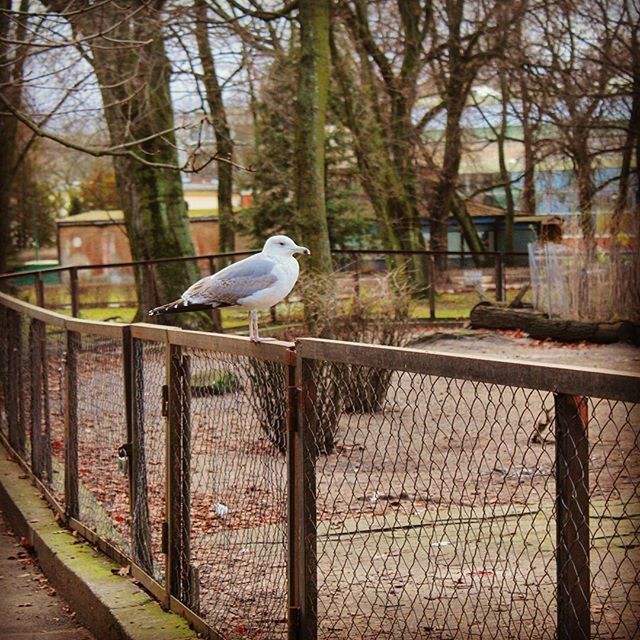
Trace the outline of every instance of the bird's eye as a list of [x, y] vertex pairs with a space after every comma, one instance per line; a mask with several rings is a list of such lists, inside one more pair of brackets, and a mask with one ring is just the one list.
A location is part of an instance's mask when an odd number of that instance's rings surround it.
[[284, 246], [286, 244], [283, 242], [279, 242], [280, 245]]

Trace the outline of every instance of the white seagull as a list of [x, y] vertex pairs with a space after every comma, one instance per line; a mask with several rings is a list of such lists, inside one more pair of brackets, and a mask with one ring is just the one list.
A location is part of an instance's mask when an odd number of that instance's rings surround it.
[[258, 310], [268, 309], [286, 297], [294, 287], [299, 275], [299, 263], [293, 256], [298, 253], [309, 255], [310, 251], [305, 247], [299, 246], [287, 236], [279, 235], [268, 238], [261, 252], [228, 266], [212, 275], [201, 279], [186, 290], [178, 300], [152, 309], [147, 313], [151, 316], [231, 306], [240, 306], [250, 311], [249, 334], [252, 341], [259, 342], [258, 327]]

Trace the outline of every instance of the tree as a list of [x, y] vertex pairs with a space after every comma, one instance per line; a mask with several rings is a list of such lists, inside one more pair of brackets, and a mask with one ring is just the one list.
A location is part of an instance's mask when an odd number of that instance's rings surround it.
[[[12, 0], [0, 0], [0, 94], [4, 94], [5, 98], [18, 107], [22, 107], [24, 69], [27, 52], [26, 35], [28, 27], [27, 20], [15, 21], [11, 17]], [[10, 200], [14, 181], [21, 159], [18, 146], [18, 120], [3, 108], [0, 113], [0, 273], [6, 271], [9, 257], [12, 249], [10, 241], [11, 237], [12, 209]], [[26, 0], [21, 0], [18, 11], [28, 13], [29, 4]]]
[[610, 151], [612, 147], [611, 131], [607, 131], [607, 110], [612, 97], [610, 92], [611, 70], [604, 62], [611, 55], [614, 39], [604, 26], [609, 19], [608, 10], [594, 13], [595, 5], [560, 1], [546, 4], [529, 13], [536, 39], [530, 43], [531, 55], [528, 63], [529, 81], [539, 108], [547, 124], [553, 128], [552, 144], [561, 155], [569, 159], [576, 179], [580, 226], [586, 247], [591, 251], [595, 246], [595, 226], [593, 214], [593, 203], [597, 188], [594, 173], [594, 162], [597, 157]]
[[202, 79], [205, 89], [209, 111], [216, 139], [216, 149], [218, 177], [218, 210], [220, 251], [225, 252], [235, 251], [235, 238], [233, 206], [232, 202], [233, 184], [233, 165], [225, 160], [232, 160], [233, 154], [233, 143], [222, 96], [222, 90], [216, 69], [215, 61], [210, 45], [207, 24], [207, 5], [205, 0], [195, 0], [195, 33], [201, 65], [203, 70]]
[[[97, 81], [111, 145], [107, 148], [78, 144], [50, 131], [22, 111], [19, 103], [4, 95], [1, 100], [14, 117], [31, 127], [34, 132], [93, 155], [112, 155], [118, 192], [132, 255], [135, 260], [194, 255], [182, 189], [169, 84], [171, 68], [165, 49], [162, 16], [163, 0], [141, 4], [137, 2], [87, 4], [62, 0], [46, 0], [45, 4], [52, 16], [38, 22], [45, 32], [44, 43], [39, 42], [38, 51], [44, 54], [48, 47], [65, 50], [70, 58], [75, 50], [79, 56], [75, 65], [89, 65]], [[145, 309], [178, 296], [198, 276], [194, 263], [159, 264], [152, 278], [146, 269], [137, 278], [141, 317]], [[66, 89], [69, 96], [76, 87], [70, 85]], [[65, 32], [60, 19], [70, 28]]]
[[297, 226], [300, 239], [311, 249], [310, 268], [319, 273], [331, 273], [332, 267], [325, 203], [325, 128], [330, 68], [329, 40], [330, 0], [299, 0], [300, 54], [298, 66], [297, 111], [295, 153]]

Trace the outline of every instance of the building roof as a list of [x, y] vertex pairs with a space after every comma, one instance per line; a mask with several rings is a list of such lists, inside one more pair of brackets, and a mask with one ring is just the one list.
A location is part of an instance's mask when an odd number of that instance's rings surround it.
[[[82, 226], [94, 224], [97, 225], [124, 224], [124, 213], [120, 210], [93, 210], [79, 214], [58, 219], [56, 223], [60, 226]], [[188, 214], [189, 218], [217, 219], [218, 212], [217, 209], [209, 209], [193, 210], [189, 209]]]

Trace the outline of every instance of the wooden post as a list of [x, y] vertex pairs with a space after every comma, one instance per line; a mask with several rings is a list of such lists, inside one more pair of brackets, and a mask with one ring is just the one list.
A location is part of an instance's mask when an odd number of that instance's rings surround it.
[[197, 612], [198, 604], [191, 595], [198, 591], [191, 586], [190, 553], [190, 409], [191, 399], [189, 358], [184, 356], [181, 347], [170, 345], [168, 352], [168, 409], [167, 432], [167, 506], [168, 528], [167, 563], [167, 582], [170, 594]]
[[556, 424], [556, 484], [557, 570], [557, 640], [588, 640], [590, 636], [590, 573], [589, 560], [590, 542], [589, 519], [589, 456], [587, 398], [556, 393], [555, 398]]
[[65, 369], [65, 506], [67, 517], [79, 518], [79, 490], [78, 467], [78, 397], [77, 392], [78, 376], [77, 365], [80, 346], [80, 334], [68, 330], [66, 334], [67, 340], [65, 359], [66, 364]]
[[428, 266], [429, 272], [429, 316], [432, 321], [436, 319], [436, 271], [435, 258], [433, 254], [430, 254]]
[[317, 587], [316, 482], [315, 467], [317, 454], [316, 433], [316, 420], [314, 408], [316, 392], [311, 363], [298, 356], [296, 369], [297, 405], [297, 424], [292, 426], [293, 446], [289, 446], [290, 466], [290, 483], [293, 479], [293, 494], [290, 498], [290, 516], [289, 529], [293, 548], [290, 552], [290, 580], [293, 579], [295, 591], [293, 610], [297, 624], [290, 625], [291, 637], [301, 640], [317, 640]]
[[127, 416], [129, 486], [130, 506], [132, 529], [132, 554], [134, 560], [149, 576], [153, 577], [153, 561], [148, 496], [146, 453], [144, 426], [144, 405], [143, 342], [132, 338], [131, 329], [127, 326], [123, 331], [124, 359], [124, 377], [126, 394]]
[[77, 318], [79, 315], [79, 307], [78, 284], [78, 275], [76, 266], [69, 269], [70, 285], [71, 307], [72, 317]]
[[35, 283], [36, 305], [43, 308], [45, 307], [44, 284], [41, 272], [37, 272], [36, 275]]
[[504, 255], [501, 253], [495, 253], [495, 279], [496, 301], [499, 302], [503, 302], [505, 298], [504, 281]]
[[31, 391], [30, 396], [31, 404], [30, 408], [31, 454], [31, 469], [35, 476], [43, 479], [44, 463], [43, 413], [42, 408], [43, 404], [42, 371], [42, 353], [45, 334], [44, 322], [32, 318], [29, 328], [29, 370]]

